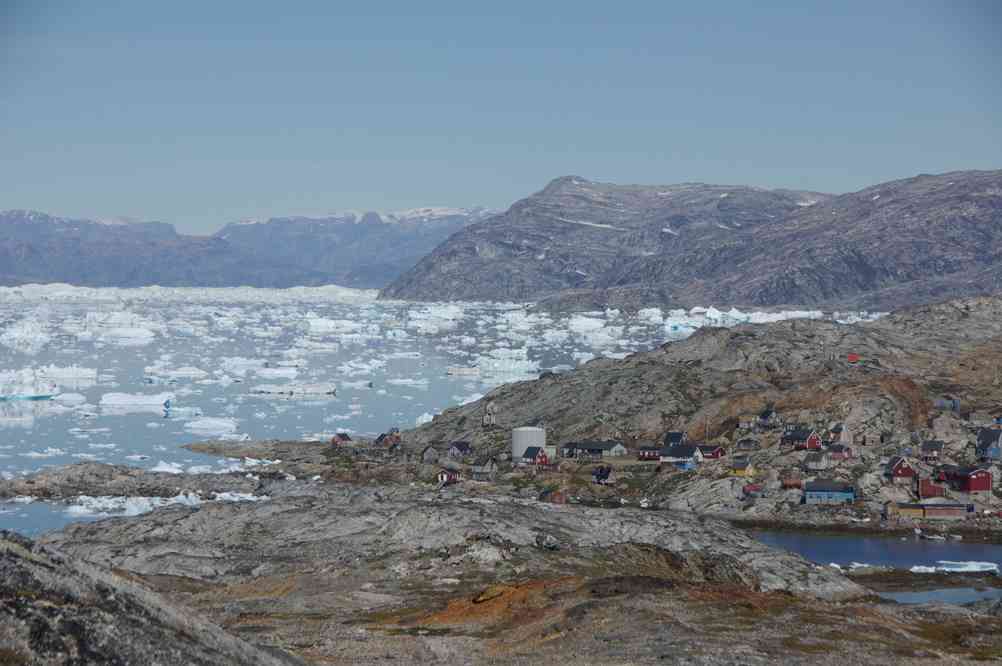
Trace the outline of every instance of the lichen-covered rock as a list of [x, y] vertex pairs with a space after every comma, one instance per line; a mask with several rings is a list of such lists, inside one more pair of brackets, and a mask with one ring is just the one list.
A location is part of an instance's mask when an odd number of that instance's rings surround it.
[[244, 664], [274, 665], [302, 663], [290, 656], [260, 649], [228, 634], [190, 609], [176, 607], [141, 585], [94, 566], [43, 547], [12, 533], [0, 531], [0, 664], [148, 664], [161, 666]]

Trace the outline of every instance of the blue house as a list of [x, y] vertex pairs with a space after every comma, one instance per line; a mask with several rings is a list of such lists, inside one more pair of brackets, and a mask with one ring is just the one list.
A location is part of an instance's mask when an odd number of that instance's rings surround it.
[[855, 491], [853, 486], [829, 480], [817, 480], [804, 484], [803, 503], [808, 504], [838, 504], [851, 503], [855, 501]]
[[662, 448], [660, 455], [660, 462], [674, 465], [677, 468], [683, 470], [690, 470], [695, 468], [703, 460], [703, 456], [698, 445], [679, 444]]
[[976, 452], [980, 461], [997, 461], [1002, 459], [1002, 429], [986, 428], [980, 428], [977, 434], [977, 439]]

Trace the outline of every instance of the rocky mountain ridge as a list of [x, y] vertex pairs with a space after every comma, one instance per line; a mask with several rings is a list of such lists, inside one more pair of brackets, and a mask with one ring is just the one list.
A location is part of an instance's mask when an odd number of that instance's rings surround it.
[[482, 208], [419, 208], [389, 213], [351, 213], [319, 218], [277, 218], [261, 222], [229, 224], [212, 236], [179, 235], [171, 224], [157, 222], [99, 221], [58, 217], [33, 211], [15, 210], [0, 212], [0, 285], [58, 282], [87, 286], [237, 286], [282, 287], [334, 284], [368, 289], [385, 285], [455, 231], [489, 216], [493, 212]]
[[[632, 443], [655, 440], [669, 430], [686, 430], [695, 441], [732, 433], [741, 415], [759, 412], [770, 406], [780, 411], [816, 410], [878, 440], [884, 431], [892, 432], [897, 440], [926, 425], [935, 398], [947, 393], [962, 399], [966, 409], [1002, 412], [1002, 389], [997, 383], [1002, 362], [1002, 297], [981, 297], [913, 307], [870, 322], [843, 324], [820, 320], [790, 320], [760, 325], [746, 324], [728, 328], [703, 327], [686, 339], [621, 359], [595, 359], [566, 374], [545, 373], [540, 379], [499, 386], [479, 401], [445, 410], [428, 423], [404, 434], [405, 443], [418, 449], [426, 445], [459, 440], [472, 442], [482, 454], [506, 449], [505, 431], [513, 427], [544, 424], [552, 442], [617, 439]], [[486, 401], [492, 402], [497, 414], [498, 432], [482, 428], [480, 418]], [[859, 356], [859, 362], [848, 363], [850, 353]]]
[[383, 297], [422, 300], [542, 301], [551, 307], [578, 307], [599, 304], [788, 306], [893, 308], [951, 297], [990, 293], [1002, 288], [1002, 171], [965, 171], [893, 181], [843, 195], [696, 184], [657, 186], [613, 185], [571, 176], [555, 179], [541, 191], [514, 204], [507, 212], [456, 233], [382, 292]]

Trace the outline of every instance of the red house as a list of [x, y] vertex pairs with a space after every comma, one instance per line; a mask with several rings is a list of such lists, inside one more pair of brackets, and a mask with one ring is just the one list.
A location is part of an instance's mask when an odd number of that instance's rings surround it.
[[896, 483], [911, 483], [913, 479], [916, 475], [916, 471], [909, 461], [903, 457], [898, 456], [891, 459], [888, 464], [886, 474]]
[[955, 490], [968, 493], [991, 491], [993, 482], [991, 471], [986, 469], [974, 467], [943, 466], [939, 471], [938, 477], [949, 484]]
[[794, 450], [820, 450], [824, 447], [821, 437], [815, 430], [799, 429], [793, 429], [784, 434], [781, 439], [781, 444], [787, 446], [793, 445]]
[[542, 447], [530, 447], [525, 450], [521, 460], [522, 464], [529, 465], [545, 466], [549, 464], [549, 458], [545, 451]]
[[342, 432], [338, 432], [333, 436], [331, 441], [332, 445], [348, 445], [352, 443], [350, 436], [346, 433]]
[[638, 451], [637, 460], [651, 460], [658, 461], [660, 458], [660, 449], [653, 447], [641, 447]]
[[442, 469], [438, 475], [438, 481], [440, 486], [450, 485], [459, 482], [461, 479], [459, 472], [452, 470]]
[[945, 493], [945, 489], [942, 485], [938, 484], [932, 479], [918, 479], [916, 476], [916, 490], [919, 500], [924, 499], [938, 497], [943, 497]]
[[718, 445], [700, 445], [698, 447], [704, 459], [718, 459], [723, 457], [726, 453], [724, 448]]

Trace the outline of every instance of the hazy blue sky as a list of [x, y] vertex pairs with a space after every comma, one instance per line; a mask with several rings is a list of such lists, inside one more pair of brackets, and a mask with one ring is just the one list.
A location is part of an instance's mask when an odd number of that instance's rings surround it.
[[923, 172], [1002, 166], [1002, 1], [919, 2], [735, 3], [601, 2], [479, 2], [186, 2], [56, 2], [0, 0], [0, 208], [35, 208], [62, 215], [135, 217], [173, 222], [183, 231], [206, 232], [239, 218], [432, 205], [507, 205], [565, 173], [615, 182], [663, 183], [699, 181], [844, 191]]

